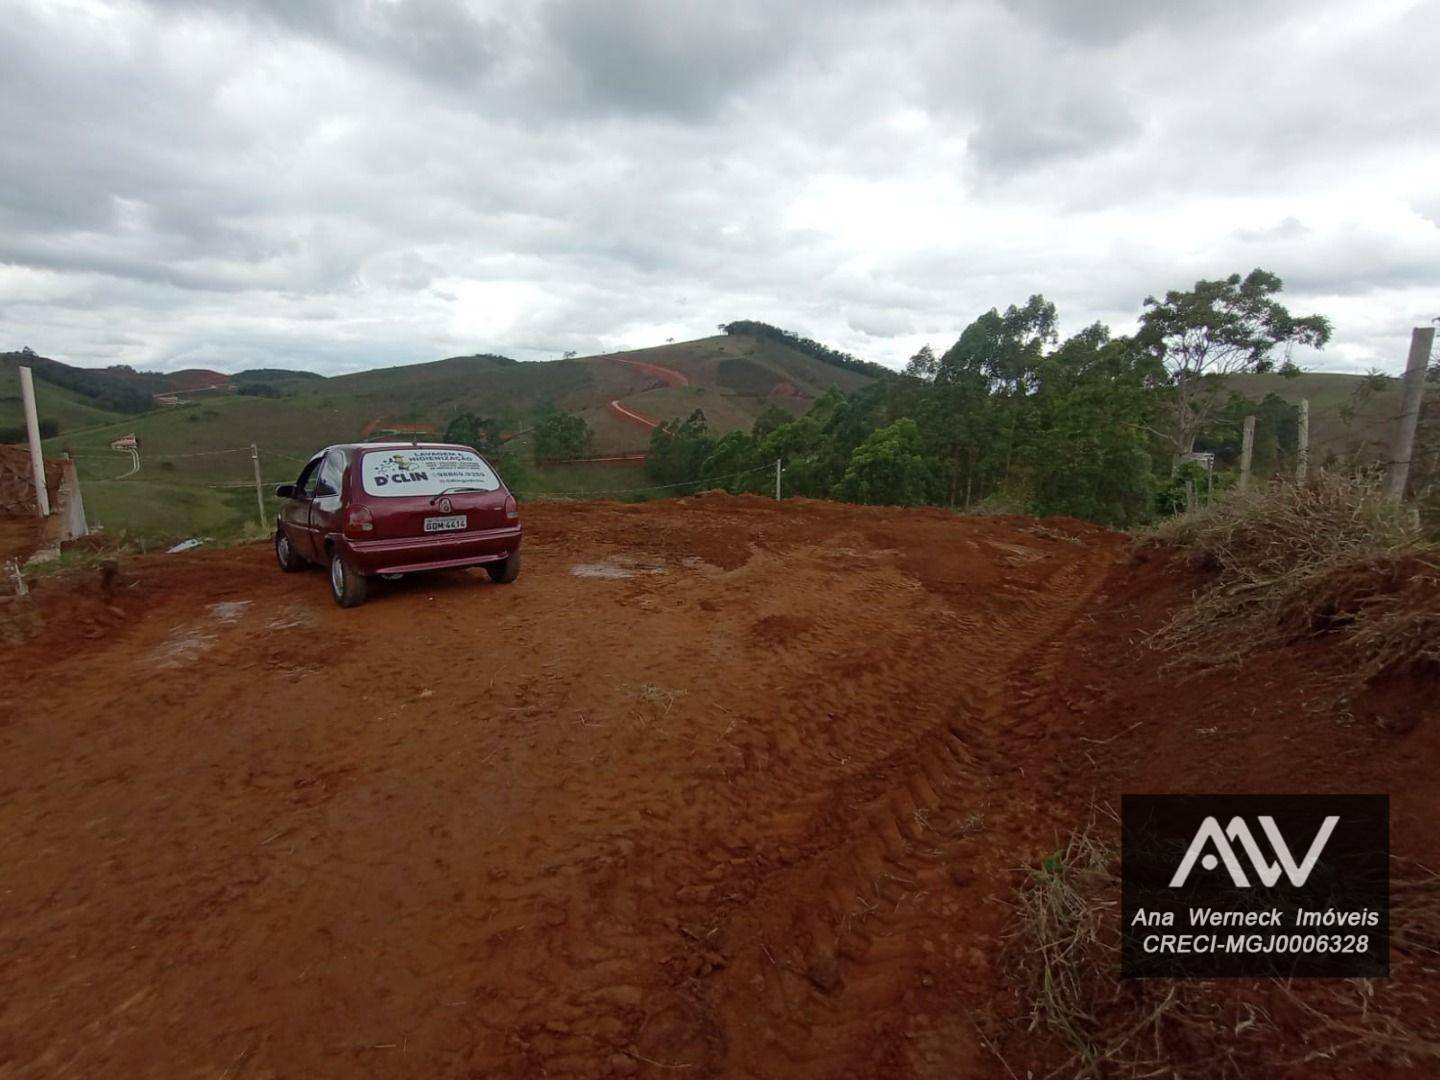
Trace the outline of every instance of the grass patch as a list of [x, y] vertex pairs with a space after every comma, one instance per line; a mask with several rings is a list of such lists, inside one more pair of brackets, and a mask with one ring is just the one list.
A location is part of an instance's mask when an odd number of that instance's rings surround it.
[[[521, 500], [550, 497], [607, 498], [630, 501], [642, 496], [635, 490], [654, 485], [654, 481], [647, 479], [643, 462], [617, 464], [527, 466], [512, 487]], [[506, 475], [507, 486], [513, 484]]]
[[[265, 535], [269, 530], [260, 526], [254, 487], [228, 488], [138, 477], [124, 480], [81, 482], [88, 520], [103, 527], [105, 534], [124, 546], [150, 551], [190, 537], [204, 537], [221, 542], [234, 542]], [[265, 490], [267, 523], [273, 520], [279, 505], [270, 487]]]

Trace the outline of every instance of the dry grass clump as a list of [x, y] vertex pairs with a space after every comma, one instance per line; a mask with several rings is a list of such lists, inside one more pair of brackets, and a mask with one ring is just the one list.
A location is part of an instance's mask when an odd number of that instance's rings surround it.
[[1044, 1028], [1064, 1036], [1082, 1060], [1093, 1062], [1097, 1054], [1091, 1030], [1096, 1022], [1090, 1007], [1100, 981], [1115, 974], [1105, 971], [1106, 963], [1115, 964], [1119, 946], [1118, 885], [1115, 852], [1097, 839], [1091, 828], [1071, 835], [1065, 848], [1046, 858], [1018, 894], [1018, 941], [1024, 946], [1015, 952], [1014, 972], [1028, 992], [1031, 1029]]
[[1235, 661], [1257, 649], [1332, 633], [1343, 635], [1347, 657], [1358, 680], [1440, 661], [1440, 551], [1425, 546], [1411, 510], [1387, 501], [1373, 479], [1322, 473], [1309, 485], [1276, 484], [1247, 494], [1233, 493], [1204, 510], [1172, 520], [1152, 531], [1146, 542], [1166, 544], [1187, 551], [1195, 564], [1216, 572], [1215, 580], [1155, 636], [1157, 647], [1209, 664]]
[[1275, 571], [1312, 562], [1348, 550], [1398, 550], [1416, 545], [1420, 538], [1412, 510], [1387, 500], [1377, 479], [1367, 475], [1348, 476], [1323, 471], [1305, 485], [1275, 483], [1244, 492], [1231, 490], [1209, 507], [1165, 521], [1151, 530], [1148, 538], [1209, 557], [1218, 566], [1244, 566]]
[[1391, 979], [1120, 980], [1119, 857], [1093, 821], [1030, 872], [1016, 895], [1016, 924], [1007, 943], [1007, 967], [1027, 1007], [1028, 1031], [1054, 1038], [1069, 1051], [1044, 1076], [1140, 1078], [1165, 1077], [1173, 1080], [1260, 1075], [1310, 1076], [1318, 1069], [1374, 1063], [1387, 1067], [1428, 1068], [1440, 1062], [1440, 1020], [1434, 975], [1440, 954], [1440, 878], [1427, 871], [1393, 885]]
[[1214, 995], [1212, 984], [1185, 980], [1120, 980], [1119, 859], [1114, 847], [1100, 838], [1094, 821], [1034, 869], [1017, 895], [1017, 922], [1008, 944], [1009, 971], [1028, 1006], [1028, 1030], [1058, 1037], [1071, 1051], [1048, 1075], [1124, 1077], [1212, 1077], [1244, 1075], [1238, 1047], [1256, 1037], [1263, 1020], [1252, 1007]]

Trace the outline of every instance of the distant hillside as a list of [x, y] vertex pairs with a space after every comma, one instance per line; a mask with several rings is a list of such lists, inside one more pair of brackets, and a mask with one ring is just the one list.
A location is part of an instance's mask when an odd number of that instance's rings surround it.
[[597, 455], [644, 451], [649, 431], [625, 416], [623, 409], [661, 422], [702, 410], [716, 432], [748, 427], [772, 404], [798, 415], [832, 385], [851, 392], [871, 382], [873, 375], [849, 363], [835, 363], [819, 345], [812, 349], [778, 332], [759, 335], [736, 333], [618, 353], [542, 362], [523, 362], [493, 354], [479, 354], [329, 377], [277, 368], [256, 368], [230, 375], [200, 368], [170, 373], [138, 372], [126, 366], [85, 370], [32, 354], [0, 354], [0, 427], [13, 429], [23, 422], [15, 366], [27, 363], [35, 370], [40, 416], [59, 432], [48, 443], [102, 456], [117, 434], [138, 434], [146, 459], [172, 456], [167, 472], [204, 474], [214, 463], [204, 457], [216, 449], [259, 445], [268, 452], [302, 457], [328, 442], [356, 439], [373, 430], [440, 430], [455, 413], [467, 410], [496, 421], [503, 431], [525, 432], [537, 411], [551, 407], [582, 414], [591, 425]]
[[[621, 454], [646, 448], [647, 430], [624, 416], [626, 411], [662, 422], [702, 410], [716, 432], [747, 427], [772, 404], [799, 416], [832, 384], [849, 393], [892, 372], [765, 323], [743, 320], [726, 324], [723, 335], [623, 352], [547, 362], [523, 362], [493, 354], [476, 354], [332, 377], [283, 368], [257, 368], [230, 374], [201, 368], [161, 374], [124, 366], [87, 370], [21, 351], [0, 354], [0, 428], [13, 436], [23, 421], [15, 367], [24, 362], [36, 372], [40, 416], [61, 443], [78, 439], [85, 429], [100, 428], [89, 442], [107, 444], [113, 429], [145, 431], [156, 448], [192, 453], [214, 446], [257, 443], [301, 456], [322, 442], [361, 437], [361, 431], [420, 426], [441, 429], [452, 414], [465, 409], [496, 420], [505, 431], [524, 431], [534, 411], [550, 406], [582, 414], [593, 431], [596, 454]], [[1232, 389], [1258, 401], [1271, 392], [1289, 402], [1310, 398], [1313, 460], [1369, 460], [1384, 452], [1399, 404], [1399, 380], [1340, 374], [1305, 373], [1289, 378], [1276, 374], [1242, 376], [1230, 381]], [[156, 394], [194, 402], [156, 416]], [[641, 365], [682, 373], [683, 386], [657, 377]]]
[[[776, 407], [799, 416], [832, 386], [850, 394], [894, 373], [761, 323], [730, 323], [722, 335], [635, 350], [545, 362], [520, 362], [504, 356], [479, 354], [329, 377], [281, 368], [255, 368], [233, 374], [201, 369], [172, 373], [139, 372], [127, 367], [82, 369], [34, 355], [0, 353], [0, 430], [18, 440], [22, 417], [16, 366], [26, 362], [36, 373], [39, 411], [47, 429], [46, 453], [72, 452], [77, 458], [91, 515], [108, 528], [154, 539], [202, 535], [229, 535], [256, 518], [250, 446], [256, 444], [266, 486], [292, 479], [309, 455], [324, 445], [387, 431], [440, 431], [458, 411], [472, 411], [515, 436], [509, 445], [523, 463], [529, 460], [530, 430], [541, 411], [554, 407], [583, 415], [592, 430], [594, 455], [621, 457], [648, 449], [650, 425], [703, 412], [714, 434], [751, 427], [762, 412]], [[1399, 404], [1398, 381], [1348, 375], [1305, 374], [1289, 379], [1275, 374], [1234, 379], [1230, 387], [1258, 402], [1272, 392], [1287, 401], [1312, 400], [1312, 461], [1373, 459], [1384, 451]], [[524, 491], [600, 490], [645, 483], [634, 465], [532, 469]], [[131, 433], [141, 442], [138, 473], [129, 454], [110, 450], [112, 440]], [[173, 395], [181, 403], [166, 407], [156, 404], [156, 394]]]
[[[849, 393], [873, 381], [872, 375], [828, 364], [775, 339], [745, 334], [731, 334], [576, 360], [589, 369], [598, 398], [578, 409], [594, 431], [597, 452], [612, 453], [644, 449], [649, 440], [643, 431], [623, 421], [608, 404], [611, 400], [662, 422], [685, 417], [700, 408], [713, 430], [720, 432], [750, 427], [759, 414], [773, 404], [799, 416], [831, 385]], [[674, 370], [684, 375], [688, 384], [674, 387], [618, 361], [627, 361]]]
[[[162, 376], [140, 373], [123, 366], [100, 369], [83, 369], [31, 353], [9, 352], [0, 354], [0, 370], [6, 375], [5, 386], [19, 386], [15, 370], [21, 365], [31, 367], [36, 379], [70, 391], [74, 401], [105, 412], [124, 413], [141, 412], [151, 407], [153, 394], [164, 391], [164, 380]], [[8, 396], [8, 392], [0, 390], [0, 396]]]
[[877, 378], [892, 377], [896, 374], [893, 370], [833, 349], [816, 341], [766, 323], [752, 320], [739, 320], [721, 326], [725, 333], [733, 335], [743, 335], [775, 341], [794, 351], [800, 352], [829, 365]]
[[179, 371], [168, 373], [163, 376], [165, 391], [180, 392], [207, 389], [217, 386], [228, 385], [231, 381], [231, 376], [225, 373], [206, 369], [184, 369]]
[[[99, 405], [95, 399], [75, 390], [37, 379], [38, 412], [42, 421], [51, 421], [58, 431], [73, 430], [114, 420], [121, 414]], [[17, 365], [0, 355], [0, 430], [12, 433], [23, 426], [23, 411]]]
[[1399, 378], [1327, 373], [1305, 373], [1289, 377], [1275, 373], [1242, 376], [1232, 379], [1230, 388], [1257, 402], [1272, 393], [1293, 405], [1305, 397], [1310, 401], [1311, 460], [1319, 464], [1334, 461], [1370, 461], [1379, 458], [1387, 451], [1401, 403], [1401, 384]]
[[273, 368], [259, 368], [240, 371], [231, 376], [231, 381], [240, 384], [258, 382], [279, 382], [321, 379], [325, 377], [310, 371]]

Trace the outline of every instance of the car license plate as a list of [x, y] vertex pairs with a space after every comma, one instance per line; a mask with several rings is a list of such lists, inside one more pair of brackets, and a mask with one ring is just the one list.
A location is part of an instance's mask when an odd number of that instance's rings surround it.
[[467, 515], [462, 514], [439, 517], [428, 517], [424, 519], [424, 531], [428, 533], [464, 530], [467, 526]]

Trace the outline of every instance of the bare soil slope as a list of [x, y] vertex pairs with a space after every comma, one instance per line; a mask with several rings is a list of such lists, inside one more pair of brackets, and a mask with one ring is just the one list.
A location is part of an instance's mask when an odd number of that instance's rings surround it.
[[[1130, 565], [1123, 538], [1083, 525], [707, 495], [667, 504], [527, 505], [526, 573], [511, 587], [463, 572], [384, 585], [362, 609], [335, 609], [319, 573], [281, 577], [264, 545], [133, 561], [106, 590], [91, 581], [41, 584], [30, 606], [0, 609], [6, 680], [0, 695], [0, 828], [7, 839], [0, 910], [0, 1076], [539, 1076], [543, 1075], [990, 1076], [1002, 1071], [979, 1031], [1005, 1043], [1002, 944], [1017, 867], [1035, 862], [1084, 817], [1091, 797], [1189, 782], [1195, 766], [1146, 756], [1143, 739], [1191, 751], [1183, 698], [1157, 699], [1130, 637], [1179, 596], [1159, 567]], [[1416, 817], [1434, 803], [1402, 802], [1395, 846], [1423, 846]], [[1416, 770], [1392, 753], [1373, 768]], [[1267, 770], [1255, 782], [1306, 787]], [[1433, 722], [1405, 737], [1434, 740]]]

